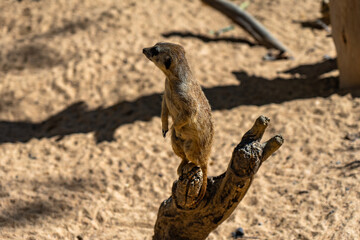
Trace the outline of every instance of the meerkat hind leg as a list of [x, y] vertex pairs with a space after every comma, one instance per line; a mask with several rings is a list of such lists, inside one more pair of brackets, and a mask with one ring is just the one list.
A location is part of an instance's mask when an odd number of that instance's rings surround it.
[[184, 160], [183, 158], [180, 164], [177, 169], [177, 174], [180, 176], [182, 173], [183, 167], [190, 162], [185, 158]]
[[182, 159], [182, 161], [177, 170], [178, 175], [181, 175], [183, 166], [187, 164], [188, 162], [184, 150], [184, 140], [180, 139], [181, 138], [176, 137], [176, 134], [175, 129], [172, 129], [171, 140], [171, 142], [174, 153]]
[[187, 140], [189, 141], [185, 141], [184, 150], [185, 150], [185, 154], [188, 160], [196, 165], [200, 167], [203, 175], [203, 184], [200, 191], [198, 202], [202, 200], [206, 193], [207, 185], [207, 156], [204, 156], [203, 153], [200, 148], [196, 141]]
[[202, 161], [202, 157], [201, 150], [196, 142], [192, 140], [186, 140], [184, 143], [184, 150], [186, 158], [193, 163], [198, 166], [199, 166], [203, 165]]
[[181, 138], [176, 137], [176, 134], [174, 129], [172, 129], [171, 138], [171, 143], [174, 153], [182, 159], [185, 159], [186, 157], [183, 146], [184, 146], [184, 140], [180, 139]]

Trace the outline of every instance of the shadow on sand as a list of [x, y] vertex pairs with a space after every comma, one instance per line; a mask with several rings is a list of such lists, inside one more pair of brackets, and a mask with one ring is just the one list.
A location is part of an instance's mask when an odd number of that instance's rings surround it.
[[[82, 195], [86, 192], [96, 191], [100, 191], [101, 186], [90, 178], [88, 179], [75, 178], [71, 179], [62, 179], [52, 180], [45, 182], [41, 182], [33, 181], [29, 183], [35, 192], [40, 187], [42, 194], [38, 197], [34, 197], [30, 200], [26, 201], [21, 199], [11, 198], [10, 201], [11, 205], [6, 210], [4, 207], [0, 213], [0, 232], [2, 228], [10, 227], [14, 228], [31, 224], [34, 225], [41, 220], [49, 218], [55, 219], [63, 217], [75, 207], [70, 204], [69, 197], [73, 202], [74, 195]], [[3, 191], [5, 190], [0, 188], [2, 197], [10, 197], [10, 195]]]
[[[35, 123], [23, 121], [0, 121], [0, 143], [15, 142], [26, 142], [33, 138], [47, 138], [56, 137], [60, 139], [65, 136], [76, 133], [82, 133], [95, 132], [96, 142], [108, 141], [112, 141], [114, 132], [119, 126], [136, 121], [148, 121], [155, 116], [160, 116], [161, 94], [151, 94], [153, 95], [143, 96], [133, 101], [123, 101], [107, 108], [100, 108], [89, 110], [84, 102], [78, 102], [71, 105], [62, 111], [41, 122]], [[285, 71], [289, 73], [297, 73], [301, 77], [288, 79], [282, 78], [268, 79], [256, 76], [250, 76], [244, 72], [233, 72], [234, 76], [238, 79], [240, 83], [236, 85], [221, 86], [203, 89], [211, 105], [213, 110], [218, 110], [229, 109], [243, 105], [255, 105], [259, 106], [272, 103], [280, 103], [296, 99], [300, 99], [316, 97], [326, 97], [338, 91], [338, 78], [334, 77], [324, 78], [318, 78], [322, 73], [329, 72], [337, 66], [328, 60], [314, 65], [304, 65]]]
[[196, 34], [189, 32], [172, 31], [172, 32], [163, 33], [162, 36], [166, 38], [175, 37], [189, 38], [193, 38], [198, 39], [206, 43], [211, 42], [219, 42], [223, 41], [228, 42], [239, 43], [246, 44], [251, 47], [254, 46], [259, 45], [248, 40], [240, 38], [228, 37], [209, 37], [205, 35], [200, 34]]

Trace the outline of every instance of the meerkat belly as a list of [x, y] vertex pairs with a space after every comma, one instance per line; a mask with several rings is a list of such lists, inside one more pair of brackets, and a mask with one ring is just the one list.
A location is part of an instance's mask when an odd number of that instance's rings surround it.
[[[186, 124], [176, 131], [176, 136], [184, 140], [194, 137], [195, 134], [196, 136], [196, 125], [195, 127], [193, 123], [191, 118]], [[181, 115], [181, 108], [173, 103], [172, 101], [167, 101], [166, 104], [173, 122], [175, 122], [179, 117], [183, 117]]]
[[179, 138], [183, 139], [184, 140], [195, 140], [199, 139], [200, 135], [198, 130], [196, 126], [194, 126], [192, 122], [189, 122], [189, 123], [182, 127], [180, 131], [177, 133]]

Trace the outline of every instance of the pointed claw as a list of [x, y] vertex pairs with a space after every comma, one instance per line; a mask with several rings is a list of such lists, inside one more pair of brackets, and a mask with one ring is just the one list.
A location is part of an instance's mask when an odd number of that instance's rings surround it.
[[168, 131], [169, 130], [162, 130], [163, 137], [165, 138]]

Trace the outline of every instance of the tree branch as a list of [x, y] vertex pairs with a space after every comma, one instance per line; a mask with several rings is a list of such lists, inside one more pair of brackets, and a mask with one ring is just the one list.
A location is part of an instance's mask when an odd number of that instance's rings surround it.
[[276, 49], [280, 51], [278, 58], [286, 58], [290, 57], [284, 53], [288, 53], [287, 48], [278, 40], [259, 22], [251, 15], [247, 12], [238, 7], [234, 4], [225, 0], [201, 0], [205, 3], [221, 12], [225, 15], [231, 19], [246, 31], [257, 40], [257, 42], [261, 44], [266, 47]]
[[253, 126], [243, 137], [241, 141], [234, 150], [227, 171], [219, 176], [208, 178], [208, 182], [206, 194], [200, 202], [197, 202], [203, 180], [203, 175], [200, 168], [191, 163], [184, 166], [182, 175], [174, 182], [172, 190], [172, 196], [163, 202], [159, 208], [158, 217], [155, 226], [154, 240], [167, 239], [180, 239], [203, 240], [218, 226], [230, 216], [245, 195], [251, 184], [254, 176], [263, 162], [283, 144], [283, 139], [279, 134], [261, 145], [260, 141], [270, 120], [266, 117], [260, 116], [256, 121]]

